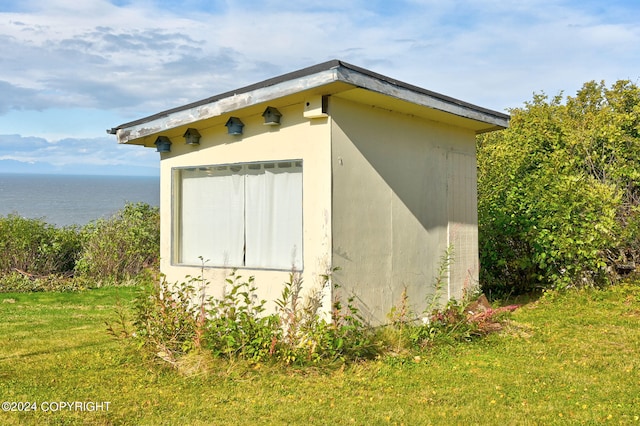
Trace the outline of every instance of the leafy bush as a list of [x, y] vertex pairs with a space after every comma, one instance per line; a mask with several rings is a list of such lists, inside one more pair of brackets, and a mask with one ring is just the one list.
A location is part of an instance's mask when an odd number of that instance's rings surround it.
[[493, 309], [483, 294], [466, 293], [461, 300], [451, 299], [443, 307], [441, 301], [443, 290], [448, 278], [449, 269], [454, 260], [454, 245], [449, 245], [441, 257], [438, 269], [432, 285], [433, 290], [426, 307], [422, 312], [418, 314], [412, 310], [406, 288], [402, 293], [399, 303], [391, 309], [388, 315], [389, 324], [380, 329], [377, 337], [387, 348], [393, 356], [394, 362], [407, 360], [404, 356], [408, 353], [412, 355], [428, 347], [445, 344], [471, 341], [501, 329], [505, 314], [516, 309], [517, 305], [512, 305]]
[[[276, 362], [297, 366], [345, 363], [374, 358], [386, 354], [413, 354], [433, 345], [473, 340], [499, 329], [503, 313], [512, 311], [516, 306], [493, 309], [484, 304], [482, 309], [470, 308], [474, 304], [452, 301], [442, 308], [430, 306], [418, 318], [410, 309], [405, 293], [400, 305], [390, 314], [393, 324], [374, 330], [363, 320], [351, 296], [345, 302], [334, 291], [331, 318], [324, 318], [320, 310], [322, 298], [331, 281], [330, 274], [325, 275], [324, 285], [301, 298], [302, 280], [299, 273], [293, 271], [285, 283], [274, 314], [265, 314], [265, 301], [257, 299], [253, 276], [245, 279], [234, 270], [227, 278], [225, 292], [221, 298], [206, 298], [204, 290], [209, 283], [200, 278], [187, 277], [187, 282], [171, 285], [165, 282], [148, 285], [137, 301], [134, 324], [141, 346], [179, 369], [190, 356], [208, 354], [215, 358], [256, 362]], [[443, 256], [443, 264], [449, 265], [452, 248]], [[436, 285], [442, 285], [443, 277], [439, 276], [435, 281]]]
[[418, 324], [408, 330], [411, 346], [416, 347], [422, 347], [433, 344], [435, 341], [446, 342], [470, 341], [483, 335], [476, 322], [470, 320], [469, 316], [464, 309], [464, 305], [452, 299], [444, 308], [434, 310], [424, 317], [422, 324]]
[[640, 198], [640, 89], [629, 81], [619, 81], [608, 90], [604, 85], [593, 82], [585, 84], [575, 97], [569, 97], [564, 105], [561, 95], [550, 100], [545, 95], [537, 95], [522, 108], [512, 110], [510, 129], [479, 136], [478, 141], [478, 195], [481, 284], [486, 293], [496, 296], [523, 293], [538, 288], [563, 288], [568, 286], [598, 284], [613, 280], [621, 263], [634, 264], [640, 257], [638, 225]]
[[113, 217], [92, 222], [82, 229], [83, 250], [81, 256], [76, 265], [76, 272], [83, 276], [98, 280], [119, 281], [126, 280], [138, 274], [146, 267], [157, 266], [159, 259], [159, 209], [144, 203], [129, 203]]
[[170, 285], [165, 282], [147, 286], [136, 304], [134, 325], [142, 346], [177, 367], [181, 358], [197, 351], [208, 350], [214, 357], [255, 362], [278, 361], [288, 364], [303, 365], [333, 361], [347, 362], [375, 356], [382, 348], [373, 338], [373, 331], [364, 324], [350, 299], [345, 307], [334, 301], [332, 321], [327, 321], [318, 314], [322, 291], [314, 293], [303, 302], [299, 297], [302, 283], [298, 273], [292, 273], [282, 292], [282, 298], [277, 301], [278, 312], [270, 315], [265, 314], [265, 300], [257, 301], [253, 276], [245, 280], [234, 270], [226, 280], [227, 289], [221, 299], [205, 298], [204, 289], [208, 283], [201, 278], [191, 278], [186, 282]]
[[357, 308], [355, 304], [355, 296], [349, 296], [344, 307], [339, 297], [334, 299], [332, 314], [332, 321], [321, 325], [326, 327], [325, 337], [328, 343], [324, 352], [324, 356], [331, 360], [340, 360], [338, 361], [370, 359], [382, 352], [383, 348], [380, 342], [375, 339], [374, 330], [367, 324]]
[[[210, 300], [209, 319], [205, 321], [205, 330], [204, 339], [206, 348], [212, 351], [214, 356], [232, 359], [242, 359], [256, 361], [263, 361], [275, 354], [274, 342], [279, 338], [278, 318], [274, 315], [263, 315], [265, 300], [258, 301], [256, 297], [253, 277], [249, 277], [247, 281], [243, 281], [237, 271], [233, 271], [225, 281], [230, 288], [221, 299]], [[202, 322], [204, 318], [201, 311], [198, 315]]]
[[159, 257], [159, 210], [141, 202], [140, 204], [128, 204], [112, 218], [93, 222], [80, 229], [75, 226], [58, 228], [39, 219], [29, 219], [14, 215], [0, 217], [0, 291], [43, 291], [85, 288], [92, 283], [107, 281], [120, 283], [141, 273], [145, 267], [157, 266]]
[[277, 300], [279, 322], [282, 333], [277, 348], [277, 357], [288, 364], [302, 364], [324, 362], [347, 362], [371, 358], [380, 353], [382, 348], [375, 338], [374, 330], [366, 324], [355, 305], [353, 296], [348, 297], [346, 307], [337, 293], [340, 286], [333, 282], [334, 289], [330, 322], [319, 314], [323, 294], [331, 283], [331, 273], [324, 275], [322, 287], [311, 292], [305, 300], [301, 300], [302, 280], [298, 273], [292, 272], [282, 291], [281, 298]]
[[392, 323], [382, 328], [378, 338], [385, 343], [390, 350], [391, 358], [402, 360], [409, 359], [426, 348], [472, 341], [501, 330], [503, 323], [511, 312], [518, 308], [518, 304], [494, 308], [490, 307], [486, 298], [482, 296], [470, 303], [463, 301], [451, 300], [444, 306], [426, 310], [417, 318], [408, 308], [406, 296], [403, 296], [401, 303], [395, 310]]
[[153, 281], [141, 286], [140, 293], [135, 301], [134, 324], [135, 334], [141, 345], [167, 361], [175, 362], [179, 356], [187, 353], [195, 347], [197, 320], [196, 309], [192, 303], [195, 290], [191, 282], [169, 287], [166, 282]]
[[73, 270], [81, 249], [81, 242], [77, 228], [71, 227], [57, 228], [39, 219], [29, 219], [13, 214], [5, 217], [0, 217], [0, 274], [9, 274], [17, 270], [27, 274], [46, 276], [52, 274], [69, 275]]

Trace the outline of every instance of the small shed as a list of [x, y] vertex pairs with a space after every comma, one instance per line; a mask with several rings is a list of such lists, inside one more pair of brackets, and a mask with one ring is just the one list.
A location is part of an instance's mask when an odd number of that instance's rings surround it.
[[[416, 87], [336, 59], [124, 124], [109, 130], [122, 143], [154, 148], [160, 152], [161, 216], [161, 270], [170, 282], [184, 281], [186, 276], [200, 276], [203, 265], [210, 295], [220, 296], [226, 274], [236, 267], [244, 277], [254, 276], [259, 298], [266, 299], [272, 308], [293, 268], [301, 274], [306, 291], [319, 287], [329, 272], [344, 296], [354, 296], [366, 320], [381, 324], [405, 290], [410, 302], [419, 313], [434, 292], [434, 282], [449, 247], [453, 250], [441, 291], [443, 300], [460, 297], [478, 283], [478, 250], [475, 135], [506, 128], [510, 116]], [[328, 313], [335, 288], [325, 288], [323, 309]]]

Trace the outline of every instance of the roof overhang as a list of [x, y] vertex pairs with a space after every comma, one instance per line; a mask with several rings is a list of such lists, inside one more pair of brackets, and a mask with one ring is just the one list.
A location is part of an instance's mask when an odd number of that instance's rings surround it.
[[477, 134], [507, 128], [510, 116], [474, 105], [396, 80], [338, 60], [333, 60], [192, 103], [118, 126], [106, 131], [116, 135], [119, 143], [130, 144], [144, 144], [147, 137], [240, 110], [255, 107], [286, 97], [294, 97], [302, 100], [306, 97], [316, 95], [330, 95], [402, 112], [407, 112], [427, 118], [471, 129]]

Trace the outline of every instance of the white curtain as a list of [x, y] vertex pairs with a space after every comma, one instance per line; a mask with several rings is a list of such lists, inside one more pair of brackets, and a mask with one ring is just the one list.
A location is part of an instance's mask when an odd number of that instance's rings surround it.
[[180, 263], [195, 265], [200, 265], [199, 255], [211, 266], [242, 266], [244, 250], [244, 186], [240, 166], [221, 166], [182, 171], [182, 177], [180, 222], [181, 226], [179, 240], [181, 244]]
[[245, 226], [246, 254], [245, 263], [247, 267], [283, 269], [302, 269], [302, 165], [295, 162], [262, 163], [259, 170], [255, 165], [247, 172], [245, 184]]

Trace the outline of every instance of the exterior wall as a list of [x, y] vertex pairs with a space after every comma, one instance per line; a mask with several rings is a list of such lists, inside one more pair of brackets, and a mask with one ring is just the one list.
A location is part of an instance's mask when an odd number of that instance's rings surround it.
[[455, 298], [459, 299], [464, 296], [465, 292], [479, 285], [478, 277], [479, 273], [477, 205], [477, 164], [474, 144], [447, 152], [448, 182], [448, 202], [449, 228], [448, 233], [449, 243], [453, 249], [453, 262], [450, 267], [449, 286], [447, 293], [447, 299]]
[[454, 256], [450, 276], [441, 295], [443, 301], [450, 297], [460, 297], [466, 274], [471, 274], [469, 282], [477, 282], [477, 232], [475, 170], [475, 136], [472, 131], [445, 125], [405, 114], [401, 114], [334, 97], [330, 98], [329, 111], [332, 117], [333, 219], [333, 266], [341, 268], [334, 276], [344, 297], [355, 295], [366, 318], [375, 323], [385, 322], [392, 307], [398, 303], [405, 287], [414, 312], [422, 312], [434, 293], [434, 283], [442, 257], [449, 243], [453, 243]]
[[[198, 129], [202, 136], [199, 147], [187, 146], [181, 136], [172, 138], [171, 153], [162, 154], [161, 168], [161, 270], [169, 283], [184, 282], [187, 275], [198, 277], [202, 273], [200, 268], [172, 264], [172, 249], [174, 212], [172, 200], [176, 196], [171, 168], [201, 166], [245, 162], [297, 159], [303, 159], [303, 272], [304, 288], [308, 290], [321, 283], [321, 276], [327, 272], [330, 261], [331, 211], [330, 142], [330, 127], [327, 118], [310, 120], [303, 117], [303, 103], [277, 107], [283, 115], [281, 126], [265, 126], [261, 114], [264, 108], [252, 110], [251, 115], [243, 115], [242, 111], [233, 114], [241, 119], [245, 125], [243, 135], [237, 136], [228, 135], [224, 120], [213, 123], [201, 122], [190, 125]], [[284, 283], [288, 280], [290, 271], [279, 271], [239, 268], [238, 273], [244, 277], [254, 276], [259, 298], [269, 301], [268, 308], [273, 308], [272, 301], [280, 296]], [[210, 282], [206, 294], [218, 297], [222, 294], [226, 277], [231, 272], [231, 268], [210, 267], [204, 266], [204, 278]]]

